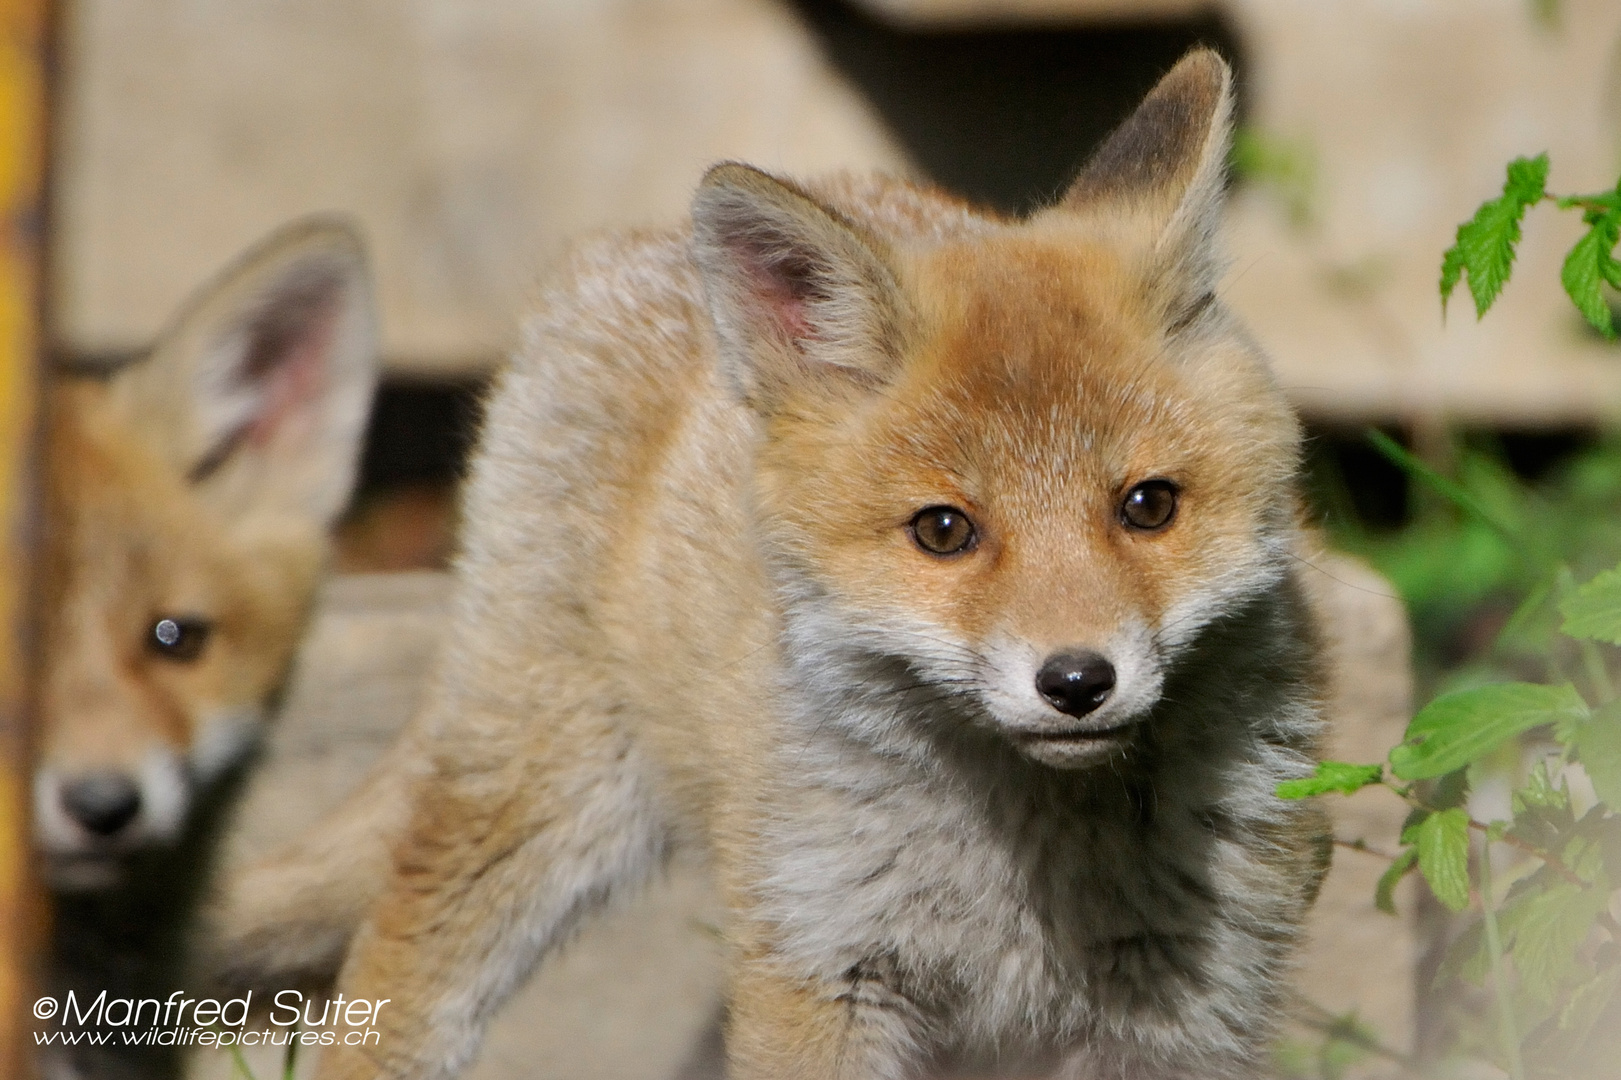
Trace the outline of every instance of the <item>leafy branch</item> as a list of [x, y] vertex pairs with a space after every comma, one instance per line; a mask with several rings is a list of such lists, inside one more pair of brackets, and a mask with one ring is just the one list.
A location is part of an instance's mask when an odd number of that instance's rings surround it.
[[1546, 152], [1533, 158], [1519, 157], [1509, 164], [1502, 195], [1481, 205], [1472, 219], [1458, 226], [1454, 245], [1443, 254], [1439, 286], [1444, 310], [1459, 281], [1466, 281], [1479, 318], [1484, 317], [1510, 277], [1527, 209], [1548, 200], [1563, 210], [1580, 210], [1587, 230], [1571, 249], [1562, 267], [1561, 282], [1567, 294], [1589, 324], [1609, 340], [1617, 337], [1613, 314], [1603, 295], [1603, 284], [1621, 290], [1621, 264], [1613, 255], [1621, 234], [1621, 181], [1615, 189], [1590, 195], [1556, 196], [1545, 191], [1550, 164]]
[[[1570, 1060], [1594, 1037], [1610, 1037], [1621, 1001], [1621, 925], [1608, 910], [1614, 883], [1621, 884], [1621, 708], [1609, 677], [1608, 646], [1621, 644], [1621, 565], [1578, 585], [1567, 566], [1542, 556], [1517, 517], [1500, 515], [1488, 504], [1385, 439], [1376, 443], [1411, 475], [1437, 489], [1464, 513], [1497, 532], [1541, 580], [1511, 622], [1548, 622], [1580, 648], [1586, 661], [1585, 692], [1555, 673], [1555, 682], [1495, 682], [1439, 695], [1413, 717], [1403, 739], [1381, 764], [1322, 762], [1311, 776], [1279, 784], [1279, 797], [1304, 798], [1384, 787], [1411, 808], [1398, 845], [1376, 889], [1375, 904], [1393, 914], [1395, 886], [1415, 869], [1437, 900], [1456, 913], [1474, 911], [1473, 926], [1455, 942], [1443, 970], [1479, 981], [1489, 979], [1495, 1001], [1497, 1061], [1517, 1080], [1527, 1077], [1527, 1048]], [[1465, 808], [1471, 780], [1490, 763], [1532, 735], [1558, 746], [1514, 789], [1509, 820], [1480, 821]], [[1505, 848], [1525, 858], [1501, 884], [1494, 880], [1492, 848]], [[1568, 781], [1579, 769], [1598, 799], [1578, 815]], [[1343, 844], [1374, 854], [1366, 843]]]

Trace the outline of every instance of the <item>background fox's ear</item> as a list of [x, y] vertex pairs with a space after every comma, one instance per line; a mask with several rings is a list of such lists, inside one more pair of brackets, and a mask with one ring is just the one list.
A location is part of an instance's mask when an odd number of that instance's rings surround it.
[[694, 250], [718, 336], [721, 362], [746, 402], [768, 413], [787, 395], [807, 386], [845, 387], [880, 383], [890, 371], [900, 351], [899, 293], [893, 275], [876, 241], [796, 188], [752, 168], [730, 162], [713, 168], [703, 179], [693, 203]]
[[1189, 52], [1167, 73], [1132, 114], [1099, 147], [1063, 197], [1046, 215], [1079, 215], [1150, 258], [1153, 269], [1187, 278], [1182, 284], [1203, 296], [1213, 286], [1218, 267], [1213, 245], [1222, 203], [1233, 110], [1232, 76], [1227, 63], [1212, 50], [1201, 48]]
[[353, 486], [360, 446], [376, 383], [376, 328], [369, 272], [357, 234], [343, 221], [321, 217], [292, 222], [260, 243], [196, 294], [161, 337], [148, 358], [114, 375], [112, 393], [131, 426], [144, 433], [205, 498], [229, 517], [293, 513], [328, 525], [345, 506]]

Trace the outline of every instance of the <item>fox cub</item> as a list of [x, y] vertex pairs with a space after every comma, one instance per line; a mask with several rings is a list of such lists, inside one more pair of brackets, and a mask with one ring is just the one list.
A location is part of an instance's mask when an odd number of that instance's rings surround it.
[[[707, 850], [729, 911], [728, 1057], [733, 1080], [933, 1077], [1005, 1071], [1073, 1077], [1238, 1078], [1258, 1073], [1293, 942], [1322, 870], [1323, 824], [1315, 807], [1275, 799], [1275, 784], [1310, 771], [1319, 731], [1317, 643], [1296, 577], [1298, 427], [1256, 349], [1215, 296], [1217, 224], [1231, 111], [1230, 72], [1217, 55], [1188, 55], [1101, 148], [1060, 202], [1026, 220], [1003, 219], [899, 180], [843, 178], [799, 186], [734, 163], [713, 168], [696, 192], [690, 230], [633, 234], [584, 246], [553, 281], [492, 401], [469, 490], [455, 621], [424, 715], [363, 797], [404, 816], [353, 805], [342, 816], [374, 825], [328, 867], [381, 867], [385, 877], [328, 906], [328, 942], [355, 930], [338, 982], [346, 997], [389, 1000], [378, 1046], [330, 1050], [321, 1077], [447, 1077], [472, 1058], [486, 1017], [588, 911], [647, 880], [679, 845]], [[322, 913], [284, 901], [285, 926], [318, 927]], [[289, 867], [282, 886], [322, 892]]]
[[122, 856], [176, 840], [196, 791], [241, 756], [289, 666], [326, 555], [328, 527], [348, 500], [375, 382], [375, 334], [368, 275], [358, 241], [346, 225], [308, 218], [268, 238], [194, 299], [145, 358], [101, 377], [67, 375], [52, 385], [46, 435], [47, 484], [40, 754], [33, 787], [36, 836], [54, 885], [68, 889], [112, 885]]

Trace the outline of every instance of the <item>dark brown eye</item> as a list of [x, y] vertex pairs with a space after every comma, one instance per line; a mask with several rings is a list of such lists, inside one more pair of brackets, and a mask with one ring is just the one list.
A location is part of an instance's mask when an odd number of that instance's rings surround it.
[[1142, 482], [1129, 490], [1120, 508], [1120, 514], [1123, 525], [1136, 530], [1147, 531], [1162, 529], [1170, 523], [1175, 515], [1178, 503], [1178, 488], [1169, 481], [1157, 479]]
[[148, 645], [152, 652], [164, 659], [179, 662], [189, 662], [197, 659], [201, 654], [211, 634], [212, 626], [208, 621], [194, 617], [179, 617], [165, 616], [159, 618], [152, 624], [148, 637]]
[[977, 538], [974, 524], [962, 510], [948, 506], [933, 506], [920, 511], [909, 523], [910, 536], [919, 548], [933, 555], [954, 555], [972, 548]]

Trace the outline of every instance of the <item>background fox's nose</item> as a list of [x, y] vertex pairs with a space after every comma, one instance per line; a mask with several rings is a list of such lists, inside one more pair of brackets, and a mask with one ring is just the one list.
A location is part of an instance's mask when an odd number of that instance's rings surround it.
[[106, 771], [89, 774], [64, 784], [60, 800], [68, 814], [86, 829], [101, 836], [112, 836], [138, 815], [141, 804], [140, 790], [130, 777], [120, 772]]
[[1056, 654], [1048, 658], [1036, 676], [1036, 687], [1043, 697], [1058, 710], [1069, 715], [1079, 717], [1094, 711], [1105, 701], [1115, 684], [1115, 671], [1107, 659], [1091, 650]]

